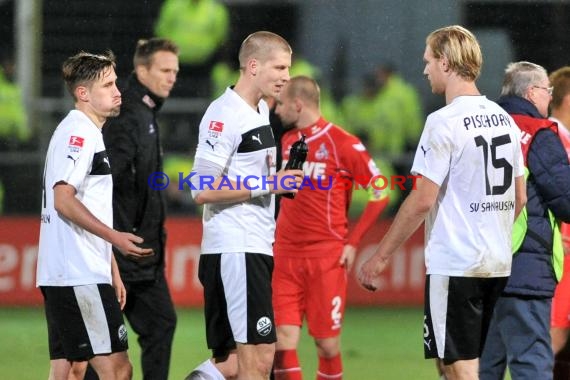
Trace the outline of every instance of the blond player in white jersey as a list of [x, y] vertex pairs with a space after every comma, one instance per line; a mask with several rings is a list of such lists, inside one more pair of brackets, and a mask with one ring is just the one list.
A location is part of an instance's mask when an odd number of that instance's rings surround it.
[[380, 273], [386, 268], [392, 255], [425, 220], [426, 236], [425, 260], [427, 269], [424, 326], [424, 346], [426, 358], [440, 358], [443, 362], [445, 375], [448, 380], [478, 378], [478, 362], [495, 302], [505, 284], [511, 266], [511, 232], [514, 219], [526, 202], [523, 161], [519, 142], [520, 133], [512, 118], [497, 105], [480, 94], [475, 84], [482, 65], [481, 51], [474, 34], [460, 26], [450, 26], [433, 31], [427, 38], [424, 56], [425, 72], [433, 93], [445, 95], [446, 106], [430, 115], [427, 119], [415, 156], [412, 173], [422, 176], [399, 210], [390, 229], [381, 242], [377, 250], [361, 267], [358, 276], [360, 283], [369, 290], [377, 290]]

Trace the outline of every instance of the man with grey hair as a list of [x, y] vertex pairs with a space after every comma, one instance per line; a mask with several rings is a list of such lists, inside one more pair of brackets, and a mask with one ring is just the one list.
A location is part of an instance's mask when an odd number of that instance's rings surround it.
[[[496, 304], [480, 363], [480, 378], [485, 380], [503, 379], [508, 365], [512, 379], [551, 379], [554, 361], [549, 331], [550, 327], [551, 301], [562, 272], [563, 254], [558, 221], [570, 221], [570, 168], [567, 155], [557, 133], [558, 127], [556, 123], [547, 119], [549, 104], [552, 98], [552, 90], [546, 70], [537, 64], [523, 61], [507, 65], [499, 103], [513, 118], [521, 130], [521, 145], [528, 174], [527, 179], [527, 206], [515, 223], [513, 231], [513, 258], [511, 275], [503, 292]], [[500, 162], [493, 158], [493, 165], [500, 166]]]

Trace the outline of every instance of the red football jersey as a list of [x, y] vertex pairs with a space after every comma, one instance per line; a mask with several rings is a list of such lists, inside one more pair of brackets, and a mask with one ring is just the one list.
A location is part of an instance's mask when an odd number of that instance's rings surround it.
[[311, 257], [327, 255], [334, 251], [339, 256], [346, 241], [348, 226], [347, 212], [350, 204], [352, 191], [356, 186], [367, 187], [373, 177], [380, 174], [374, 162], [358, 138], [321, 118], [312, 126], [299, 130], [292, 130], [283, 135], [282, 144], [283, 168], [288, 160], [291, 146], [305, 134], [309, 152], [303, 167], [304, 179], [300, 189], [293, 200], [282, 196], [276, 228], [276, 238], [274, 248], [274, 255]]
[[[552, 327], [564, 328], [566, 329], [570, 328], [570, 255], [567, 254], [570, 250], [570, 223], [561, 223], [561, 232], [565, 254], [563, 268], [565, 269], [561, 280], [556, 287], [554, 296], [552, 300], [551, 323]], [[554, 119], [558, 124], [558, 134], [570, 160], [570, 133], [562, 123], [558, 120]]]

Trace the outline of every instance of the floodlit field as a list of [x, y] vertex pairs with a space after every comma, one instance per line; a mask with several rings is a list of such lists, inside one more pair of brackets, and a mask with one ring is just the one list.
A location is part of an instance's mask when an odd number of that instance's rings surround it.
[[[437, 379], [435, 368], [433, 362], [424, 360], [422, 343], [423, 321], [421, 309], [367, 308], [352, 308], [347, 311], [342, 341], [345, 380], [392, 379]], [[46, 327], [42, 308], [5, 308], [0, 310], [0, 378], [4, 380], [30, 380], [47, 379], [48, 371], [48, 357]], [[182, 380], [189, 371], [208, 356], [209, 352], [205, 347], [202, 309], [178, 309], [179, 321], [174, 344], [170, 379]], [[299, 351], [304, 378], [308, 380], [314, 379], [317, 361], [313, 341], [304, 334]], [[134, 366], [134, 379], [142, 379], [138, 358], [139, 352], [135, 336], [130, 329], [130, 356]]]

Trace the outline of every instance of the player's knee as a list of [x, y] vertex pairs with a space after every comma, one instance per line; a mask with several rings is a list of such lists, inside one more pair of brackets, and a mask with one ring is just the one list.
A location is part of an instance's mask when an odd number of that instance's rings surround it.
[[340, 340], [337, 338], [327, 338], [325, 339], [315, 339], [316, 347], [317, 345], [318, 356], [324, 358], [332, 358], [336, 356], [340, 353]]
[[272, 368], [275, 354], [275, 345], [262, 345], [265, 347], [258, 347], [255, 363], [257, 372], [263, 375], [268, 377], [271, 373]]
[[117, 371], [117, 379], [122, 380], [130, 380], [132, 379], [132, 375], [133, 369], [131, 363], [128, 361], [124, 361], [126, 362], [122, 362], [120, 366], [118, 366]]
[[276, 330], [277, 336], [277, 341], [276, 346], [278, 350], [289, 350], [296, 349], [298, 343], [299, 337], [299, 327], [289, 327], [291, 326], [284, 327], [278, 326]]
[[275, 345], [273, 344], [271, 345], [265, 345], [268, 346], [264, 348], [261, 352], [260, 358], [263, 363], [267, 364], [271, 367], [273, 363], [275, 354]]
[[218, 367], [218, 369], [225, 379], [230, 380], [237, 380], [239, 375], [238, 370], [238, 366], [236, 362], [236, 365], [229, 365], [221, 367], [222, 368]]
[[263, 378], [268, 378], [270, 377], [273, 366], [272, 361], [270, 362], [266, 360], [259, 360], [258, 362], [257, 360], [256, 372], [260, 374]]
[[217, 370], [222, 374], [225, 379], [230, 380], [234, 380], [238, 378], [238, 361], [236, 353], [231, 351], [215, 349], [214, 352], [214, 365]]
[[459, 360], [444, 366], [444, 372], [446, 379], [454, 380], [457, 379], [475, 379], [479, 378], [477, 360]]

